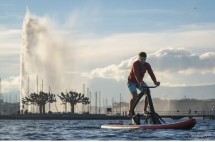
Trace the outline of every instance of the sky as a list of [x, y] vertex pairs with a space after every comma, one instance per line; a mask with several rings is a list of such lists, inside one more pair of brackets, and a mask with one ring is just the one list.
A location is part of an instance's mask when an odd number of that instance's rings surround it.
[[[157, 97], [168, 99], [182, 99], [185, 95], [177, 93], [171, 95], [167, 94], [168, 88], [179, 87], [196, 86], [196, 91], [203, 86], [210, 86], [211, 91], [203, 97], [195, 92], [186, 95], [189, 98], [205, 99], [214, 98], [215, 70], [215, 17], [214, 0], [165, 0], [161, 1], [155, 0], [107, 0], [102, 0], [98, 1], [94, 0], [66, 0], [62, 1], [56, 0], [37, 1], [29, 0], [18, 1], [6, 0], [0, 2], [0, 70], [0, 75], [2, 82], [2, 88], [1, 92], [5, 95], [12, 94], [19, 92], [20, 84], [20, 61], [21, 49], [23, 46], [23, 22], [27, 12], [33, 17], [38, 20], [43, 27], [48, 28], [51, 33], [48, 38], [44, 36], [42, 42], [46, 42], [52, 45], [57, 45], [62, 48], [60, 53], [62, 58], [61, 67], [63, 71], [58, 75], [62, 77], [64, 82], [62, 90], [66, 90], [73, 89], [82, 92], [83, 82], [93, 93], [100, 90], [103, 99], [107, 98], [109, 102], [113, 99], [118, 100], [121, 93], [125, 101], [129, 101], [130, 97], [127, 85], [127, 79], [132, 63], [136, 60], [139, 52], [144, 51], [148, 54], [147, 60], [151, 65], [157, 78], [161, 83], [161, 89], [157, 88], [154, 94]], [[145, 81], [150, 85], [154, 85], [147, 75]], [[29, 79], [35, 85], [35, 76]], [[43, 62], [49, 64], [54, 61], [53, 60], [49, 62]], [[53, 52], [47, 52], [47, 56]]]

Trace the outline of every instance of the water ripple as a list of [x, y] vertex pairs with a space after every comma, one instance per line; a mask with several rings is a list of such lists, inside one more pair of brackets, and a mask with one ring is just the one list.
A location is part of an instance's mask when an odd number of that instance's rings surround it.
[[[214, 120], [198, 120], [196, 126], [191, 130], [132, 130], [134, 131], [126, 130], [120, 130], [100, 129], [100, 125], [111, 121], [99, 120], [101, 121], [95, 120], [35, 120], [0, 120], [0, 140], [215, 140], [215, 125]], [[131, 122], [125, 119], [124, 122], [125, 124], [129, 124]]]

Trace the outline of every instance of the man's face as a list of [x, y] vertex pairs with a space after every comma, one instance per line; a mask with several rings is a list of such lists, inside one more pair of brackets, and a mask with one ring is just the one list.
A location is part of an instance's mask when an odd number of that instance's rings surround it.
[[143, 64], [145, 63], [146, 59], [146, 57], [139, 57], [139, 61]]

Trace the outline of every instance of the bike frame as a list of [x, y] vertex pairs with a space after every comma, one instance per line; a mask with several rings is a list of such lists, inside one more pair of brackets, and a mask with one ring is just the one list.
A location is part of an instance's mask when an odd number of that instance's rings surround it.
[[[164, 124], [165, 123], [161, 117], [155, 112], [151, 96], [150, 91], [150, 89], [148, 88], [155, 88], [158, 86], [148, 86], [148, 87], [144, 87], [143, 91], [141, 91], [136, 100], [134, 104], [131, 109], [134, 113], [134, 110], [136, 106], [140, 100], [143, 96], [146, 91], [147, 96], [149, 109], [149, 113], [147, 115], [146, 119], [146, 123], [148, 123], [148, 119], [150, 118], [151, 119], [151, 123], [154, 124], [161, 124], [161, 120]], [[140, 116], [142, 115], [136, 114], [138, 115], [133, 114], [132, 120], [134, 124], [139, 125], [140, 125]]]

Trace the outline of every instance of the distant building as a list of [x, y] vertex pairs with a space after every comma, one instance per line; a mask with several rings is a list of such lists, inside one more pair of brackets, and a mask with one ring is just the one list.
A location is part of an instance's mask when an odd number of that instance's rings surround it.
[[215, 99], [202, 100], [190, 99], [174, 100], [168, 100], [154, 99], [154, 105], [156, 110], [159, 111], [193, 111], [212, 111], [213, 106], [213, 102], [215, 102]]
[[[157, 98], [153, 98], [153, 102], [154, 106], [156, 112], [169, 111], [185, 112], [189, 112], [191, 111], [192, 113], [196, 111], [210, 111], [215, 113], [214, 104], [215, 106], [215, 99], [201, 100], [191, 99], [173, 100], [164, 100]], [[135, 110], [137, 112], [143, 112], [144, 104], [144, 100], [141, 100], [138, 104]], [[121, 105], [121, 110], [122, 114], [124, 112], [125, 114], [128, 110], [128, 108], [129, 104], [127, 103], [123, 103], [123, 105]], [[117, 101], [114, 105], [114, 111], [115, 113], [119, 113], [120, 109], [120, 103], [118, 102]]]
[[3, 100], [0, 100], [0, 115], [16, 114], [17, 114], [18, 110], [19, 112], [20, 107], [20, 103], [13, 103], [3, 102]]

